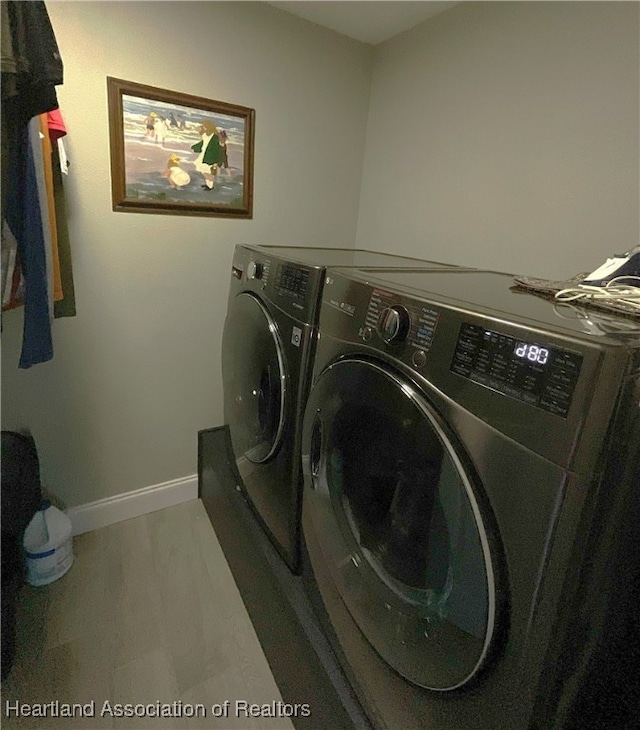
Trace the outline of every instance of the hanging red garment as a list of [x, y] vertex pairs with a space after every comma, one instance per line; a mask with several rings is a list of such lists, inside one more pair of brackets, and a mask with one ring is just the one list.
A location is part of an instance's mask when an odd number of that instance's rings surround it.
[[60, 138], [66, 135], [67, 132], [60, 109], [59, 108], [48, 112], [46, 116], [46, 124], [51, 142], [53, 144]]

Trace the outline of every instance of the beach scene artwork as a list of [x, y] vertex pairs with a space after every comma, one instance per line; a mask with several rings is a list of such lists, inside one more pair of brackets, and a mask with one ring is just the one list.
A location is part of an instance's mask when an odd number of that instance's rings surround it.
[[253, 127], [253, 110], [238, 106], [236, 114], [230, 105], [182, 95], [187, 103], [176, 101], [177, 93], [158, 90], [141, 92], [137, 85], [110, 79], [110, 103], [114, 208], [146, 212], [167, 212], [250, 217]]

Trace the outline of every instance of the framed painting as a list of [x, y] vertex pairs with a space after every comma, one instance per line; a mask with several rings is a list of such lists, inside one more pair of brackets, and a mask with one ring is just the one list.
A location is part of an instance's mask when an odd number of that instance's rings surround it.
[[110, 137], [112, 202], [114, 211], [227, 217], [232, 218], [253, 218], [253, 169], [255, 113], [254, 109], [107, 77]]

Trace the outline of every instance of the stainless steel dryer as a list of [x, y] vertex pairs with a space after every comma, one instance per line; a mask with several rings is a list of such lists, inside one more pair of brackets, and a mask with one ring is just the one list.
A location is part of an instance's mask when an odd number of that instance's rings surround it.
[[241, 487], [251, 507], [289, 567], [295, 572], [299, 567], [299, 532], [301, 479], [299, 467], [299, 439], [304, 403], [309, 385], [319, 304], [326, 266], [390, 266], [422, 268], [454, 268], [445, 264], [362, 250], [256, 246], [237, 246], [234, 255], [228, 304], [222, 344], [222, 364], [225, 422], [229, 427], [232, 444], [242, 482]]
[[[620, 566], [631, 545], [640, 543], [637, 489], [640, 485], [640, 323], [585, 313], [512, 291], [512, 276], [493, 272], [378, 272], [328, 269], [320, 314], [320, 335], [301, 439], [304, 482], [302, 523], [313, 591], [317, 592], [327, 628], [360, 701], [376, 728], [426, 728], [430, 730], [563, 728], [577, 706], [587, 666], [606, 643], [607, 623], [629, 607], [632, 593], [619, 574], [610, 575], [606, 566]], [[637, 561], [624, 578], [637, 586]], [[591, 334], [598, 319], [600, 335]]]

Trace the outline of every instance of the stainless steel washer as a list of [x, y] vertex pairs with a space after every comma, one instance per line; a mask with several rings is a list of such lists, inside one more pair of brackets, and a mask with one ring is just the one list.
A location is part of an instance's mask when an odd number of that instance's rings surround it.
[[229, 428], [243, 493], [258, 519], [291, 570], [299, 570], [300, 499], [301, 483], [299, 463], [299, 443], [304, 403], [308, 391], [317, 331], [318, 308], [327, 265], [386, 267], [390, 266], [435, 269], [455, 268], [445, 264], [363, 250], [254, 246], [237, 246], [234, 255], [227, 312], [222, 343], [222, 367], [224, 394], [224, 416]]

